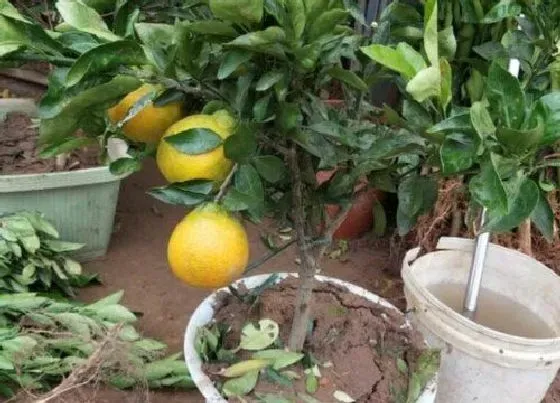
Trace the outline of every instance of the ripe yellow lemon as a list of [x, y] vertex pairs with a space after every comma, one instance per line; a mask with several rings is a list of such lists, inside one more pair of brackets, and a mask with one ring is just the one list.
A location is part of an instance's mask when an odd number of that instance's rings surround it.
[[183, 132], [189, 129], [198, 128], [210, 129], [224, 140], [232, 134], [235, 124], [234, 120], [226, 110], [220, 110], [211, 115], [192, 115], [177, 122], [167, 129], [157, 149], [156, 161], [160, 171], [169, 183], [182, 182], [197, 179], [220, 181], [224, 180], [232, 168], [232, 162], [224, 156], [223, 146], [218, 147], [206, 153], [194, 155], [183, 153], [165, 141], [165, 137]]
[[186, 283], [194, 287], [207, 288], [218, 288], [228, 285], [243, 274], [249, 258], [249, 245], [246, 232], [241, 223], [216, 204], [212, 203], [197, 208], [188, 214], [175, 228], [168, 242], [167, 255], [169, 264], [174, 274]]
[[[123, 131], [126, 137], [132, 140], [143, 143], [156, 144], [161, 138], [168, 127], [181, 118], [182, 114], [182, 106], [180, 102], [173, 102], [160, 107], [155, 106], [150, 104], [123, 125]], [[108, 110], [108, 117], [114, 124], [125, 118], [130, 108], [142, 97], [146, 95], [151, 91], [157, 91], [158, 87], [150, 84], [146, 84], [125, 96], [118, 104]]]

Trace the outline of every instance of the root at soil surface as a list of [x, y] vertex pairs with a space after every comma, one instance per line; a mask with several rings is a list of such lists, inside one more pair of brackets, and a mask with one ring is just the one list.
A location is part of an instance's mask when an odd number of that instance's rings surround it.
[[[458, 180], [445, 180], [440, 183], [438, 198], [433, 210], [429, 213], [419, 218], [416, 226], [403, 240], [394, 242], [395, 250], [405, 251], [410, 248], [420, 246], [423, 253], [435, 250], [438, 241], [441, 237], [454, 236], [469, 238], [474, 238], [474, 231], [465, 224], [467, 220], [463, 219], [458, 228], [457, 215], [460, 214], [462, 218], [468, 217], [468, 203], [466, 199], [464, 185]], [[506, 233], [492, 234], [491, 238], [492, 242], [508, 248], [519, 250], [523, 247], [527, 253], [527, 245], [531, 245], [530, 255], [560, 274], [560, 238], [557, 232], [553, 242], [548, 242], [532, 224], [530, 240], [525, 239], [521, 246], [519, 233], [517, 229]], [[555, 227], [557, 227], [560, 217], [560, 207], [558, 201], [559, 194], [556, 192], [551, 194], [549, 200], [555, 214], [556, 220]], [[397, 256], [402, 261], [403, 253]]]

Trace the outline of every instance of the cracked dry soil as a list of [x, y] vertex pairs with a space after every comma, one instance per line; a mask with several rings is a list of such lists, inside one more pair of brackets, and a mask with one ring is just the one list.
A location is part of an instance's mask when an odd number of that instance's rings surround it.
[[[313, 300], [313, 329], [307, 340], [306, 351], [310, 352], [321, 364], [332, 363], [328, 368], [319, 365], [322, 376], [319, 380], [319, 388], [314, 397], [321, 401], [333, 401], [333, 393], [337, 390], [344, 391], [358, 402], [379, 403], [393, 401], [395, 391], [406, 390], [408, 377], [399, 371], [396, 364], [398, 358], [403, 358], [412, 369], [423, 347], [422, 335], [404, 326], [404, 319], [402, 315], [353, 294], [341, 287], [331, 284], [317, 282]], [[228, 324], [231, 328], [225, 340], [225, 348], [234, 348], [238, 346], [241, 329], [246, 322], [267, 318], [276, 321], [280, 327], [280, 339], [285, 343], [288, 338], [297, 290], [297, 279], [288, 278], [274, 287], [265, 290], [255, 305], [249, 306], [230, 294], [223, 294], [217, 307], [216, 322]], [[293, 388], [280, 387], [261, 378], [255, 392], [280, 393], [285, 397], [293, 396], [300, 392], [305, 392], [304, 379], [294, 382]], [[297, 372], [303, 371], [301, 365]]]

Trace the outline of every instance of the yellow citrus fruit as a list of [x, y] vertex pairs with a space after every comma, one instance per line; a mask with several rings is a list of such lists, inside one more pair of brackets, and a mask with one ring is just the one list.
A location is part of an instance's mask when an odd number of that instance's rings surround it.
[[[180, 102], [173, 102], [160, 107], [149, 104], [123, 125], [123, 131], [126, 137], [132, 140], [139, 142], [153, 144], [157, 144], [168, 127], [181, 118], [182, 114], [182, 106]], [[145, 84], [127, 95], [116, 105], [108, 110], [108, 117], [114, 124], [125, 118], [130, 108], [142, 97], [146, 95], [151, 91], [156, 91], [159, 89], [155, 85]]]
[[[224, 156], [223, 146], [218, 147], [206, 153], [194, 155], [184, 153], [178, 150], [172, 145], [162, 139], [157, 150], [156, 161], [159, 169], [168, 182], [182, 182], [197, 179], [220, 181], [224, 180], [232, 168], [232, 162]], [[163, 138], [194, 128], [203, 128], [211, 130], [224, 139], [232, 134], [235, 122], [226, 110], [220, 110], [211, 115], [192, 115], [177, 122], [167, 129]]]
[[169, 264], [174, 274], [186, 283], [194, 287], [207, 288], [219, 288], [227, 285], [242, 275], [249, 259], [249, 246], [246, 232], [241, 223], [216, 204], [212, 203], [197, 208], [188, 214], [175, 228], [168, 242], [167, 255]]

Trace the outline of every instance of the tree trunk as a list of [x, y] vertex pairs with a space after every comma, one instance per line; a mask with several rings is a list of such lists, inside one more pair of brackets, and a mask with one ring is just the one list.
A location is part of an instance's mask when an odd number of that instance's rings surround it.
[[523, 253], [528, 254], [526, 255], [532, 256], [531, 228], [531, 223], [530, 219], [526, 219], [519, 225], [518, 230], [519, 250]]
[[303, 185], [298, 161], [297, 146], [292, 144], [288, 157], [292, 180], [292, 192], [293, 196], [292, 201], [295, 227], [298, 247], [301, 261], [300, 272], [300, 286], [296, 297], [294, 315], [288, 346], [291, 351], [301, 351], [304, 345], [310, 318], [310, 306], [313, 293], [314, 280], [316, 267], [315, 260], [312, 253], [306, 232], [306, 221], [305, 208], [303, 196]]

